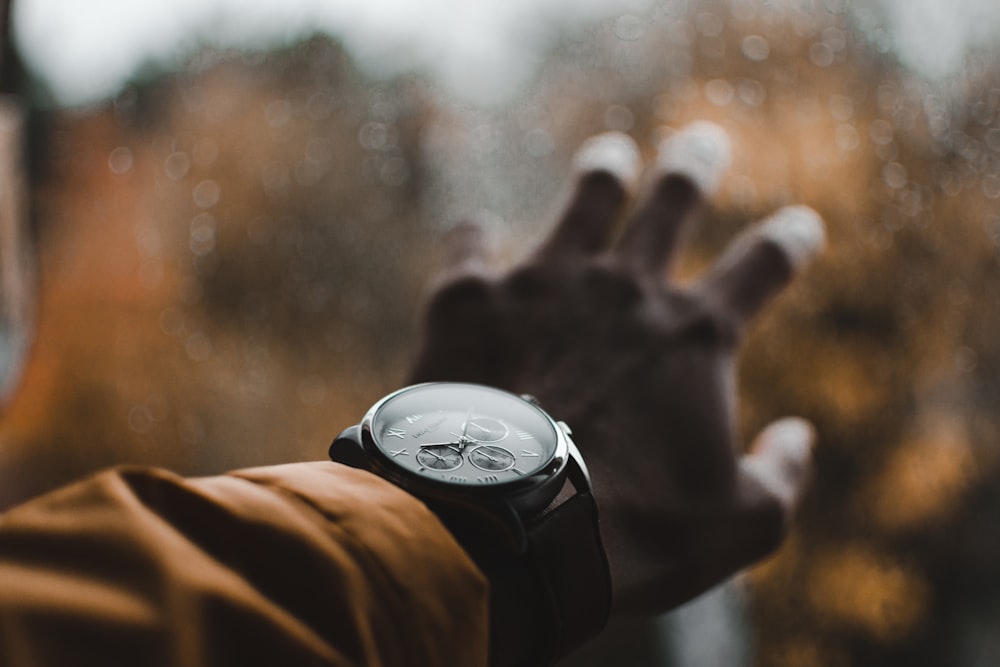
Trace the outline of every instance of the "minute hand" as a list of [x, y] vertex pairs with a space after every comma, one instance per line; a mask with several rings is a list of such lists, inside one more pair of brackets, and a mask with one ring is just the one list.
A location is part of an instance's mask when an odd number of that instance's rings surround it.
[[463, 427], [462, 435], [461, 436], [463, 440], [467, 438], [467, 434], [471, 420], [471, 415], [475, 406], [470, 406], [470, 407], [467, 413]]

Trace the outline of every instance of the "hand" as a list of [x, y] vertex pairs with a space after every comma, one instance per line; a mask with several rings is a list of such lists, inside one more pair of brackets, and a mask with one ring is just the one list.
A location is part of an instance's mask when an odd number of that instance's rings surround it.
[[702, 122], [681, 131], [661, 146], [652, 178], [617, 240], [612, 232], [639, 171], [638, 151], [628, 138], [614, 133], [590, 140], [577, 155], [579, 179], [569, 207], [547, 242], [526, 262], [502, 276], [489, 271], [489, 246], [482, 231], [471, 224], [456, 228], [449, 239], [448, 265], [428, 307], [425, 341], [411, 377], [413, 381], [448, 380], [478, 382], [536, 396], [552, 415], [569, 423], [591, 472], [612, 576], [615, 612], [658, 613], [684, 602], [773, 550], [782, 540], [808, 477], [813, 430], [803, 419], [785, 419], [772, 424], [759, 435], [746, 454], [737, 437], [734, 358], [744, 325], [823, 244], [823, 227], [817, 215], [805, 207], [787, 207], [742, 235], [700, 280], [683, 288], [666, 279], [680, 231], [697, 217], [705, 197], [718, 182], [728, 159], [728, 140], [719, 128]]

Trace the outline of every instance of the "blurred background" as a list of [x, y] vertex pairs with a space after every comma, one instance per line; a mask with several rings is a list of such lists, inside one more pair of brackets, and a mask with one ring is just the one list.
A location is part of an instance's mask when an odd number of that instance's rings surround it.
[[734, 138], [735, 163], [703, 225], [690, 236], [680, 272], [695, 276], [741, 228], [786, 203], [807, 202], [826, 218], [831, 244], [823, 257], [754, 324], [741, 359], [742, 424], [747, 438], [778, 415], [802, 414], [818, 426], [817, 475], [791, 539], [777, 555], [743, 577], [723, 605], [685, 621], [700, 634], [654, 637], [633, 664], [655, 664], [661, 639], [679, 664], [785, 666], [1000, 665], [1000, 72], [1000, 6], [990, 0], [628, 0], [359, 2], [198, 0], [126, 1], [17, 0], [10, 20], [18, 64], [7, 57], [0, 125], [0, 509], [113, 463], [157, 464], [188, 474], [323, 457], [331, 437], [402, 380], [415, 347], [424, 286], [438, 266], [440, 234], [463, 217], [480, 219], [505, 241], [507, 262], [522, 256], [542, 237], [567, 193], [568, 160], [583, 138], [607, 129], [629, 132], [651, 154], [659, 137], [695, 118], [716, 121]]

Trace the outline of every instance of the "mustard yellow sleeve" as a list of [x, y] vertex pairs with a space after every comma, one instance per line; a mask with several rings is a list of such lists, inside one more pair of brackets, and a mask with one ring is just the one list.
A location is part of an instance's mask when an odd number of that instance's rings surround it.
[[184, 665], [369, 665], [373, 666], [484, 665], [487, 659], [487, 588], [484, 578], [437, 518], [413, 497], [373, 475], [325, 461], [244, 470], [217, 477], [186, 479], [158, 469], [115, 469], [33, 500], [0, 516], [0, 665]]

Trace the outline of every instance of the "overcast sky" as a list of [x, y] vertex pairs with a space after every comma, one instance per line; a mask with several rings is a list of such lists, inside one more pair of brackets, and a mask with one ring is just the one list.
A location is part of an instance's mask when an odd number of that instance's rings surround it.
[[[316, 30], [338, 37], [363, 67], [395, 71], [415, 69], [432, 74], [453, 92], [475, 103], [501, 102], [530, 75], [554, 34], [627, 13], [641, 14], [661, 0], [87, 0], [20, 0], [15, 3], [15, 28], [24, 56], [65, 104], [87, 103], [115, 93], [144, 61], [173, 59], [192, 41], [226, 45], [280, 43]], [[847, 5], [856, 9], [877, 3], [892, 43], [903, 61], [930, 78], [947, 76], [959, 69], [968, 48], [997, 42], [1000, 37], [1000, 0], [859, 0]], [[779, 5], [793, 0], [759, 0]]]

